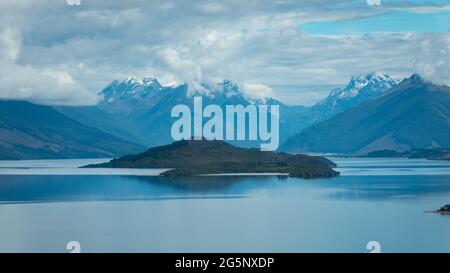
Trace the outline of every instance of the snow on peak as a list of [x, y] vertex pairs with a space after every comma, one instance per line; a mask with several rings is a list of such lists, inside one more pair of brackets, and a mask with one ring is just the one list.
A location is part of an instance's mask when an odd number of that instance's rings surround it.
[[153, 77], [146, 77], [142, 79], [142, 84], [146, 86], [155, 85], [153, 84], [160, 85], [157, 79]]
[[128, 77], [124, 82], [126, 84], [142, 84], [142, 81], [138, 81], [136, 77], [132, 76]]
[[231, 81], [227, 80], [220, 80], [222, 81], [205, 83], [201, 84], [201, 86], [204, 90], [203, 91], [197, 90], [196, 92], [198, 93], [205, 94], [211, 97], [215, 97], [223, 95], [227, 97], [228, 98], [230, 98], [234, 96], [241, 95], [241, 92], [238, 86], [238, 85]]
[[133, 76], [129, 76], [126, 80], [122, 81], [115, 80], [103, 89], [100, 93], [105, 97], [105, 101], [113, 101], [115, 97], [122, 97], [145, 96], [151, 93], [152, 90], [160, 90], [162, 87], [156, 78], [152, 77], [147, 77], [140, 80]]
[[397, 82], [388, 75], [384, 73], [375, 72], [363, 75], [353, 76], [348, 84], [345, 89], [340, 92], [338, 96], [341, 98], [345, 98], [359, 96], [362, 89], [366, 89], [367, 92], [383, 92], [397, 85]]
[[161, 86], [157, 79], [154, 77], [145, 77], [142, 79], [140, 79], [140, 80], [133, 76], [131, 76], [129, 77], [121, 83], [125, 85], [131, 85], [150, 86], [159, 87]]
[[336, 88], [332, 90], [327, 98], [317, 103], [320, 105], [329, 104], [335, 104], [339, 101], [343, 100], [348, 101], [352, 100], [357, 101], [363, 101], [368, 99], [373, 98], [390, 89], [396, 86], [398, 83], [388, 75], [384, 73], [375, 72], [373, 73], [365, 74], [361, 75], [353, 76], [350, 81], [344, 89]]

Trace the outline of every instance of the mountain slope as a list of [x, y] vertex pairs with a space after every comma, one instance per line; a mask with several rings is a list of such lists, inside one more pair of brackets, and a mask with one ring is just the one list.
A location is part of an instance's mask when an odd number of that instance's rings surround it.
[[10, 101], [0, 100], [0, 159], [23, 159], [58, 158], [77, 158], [110, 157], [128, 153], [132, 151], [138, 152], [144, 149], [142, 146], [122, 140], [97, 129], [82, 124], [63, 115], [51, 107], [47, 106], [42, 106], [23, 101]]
[[130, 125], [126, 118], [122, 118], [106, 112], [100, 109], [96, 106], [73, 107], [67, 106], [56, 106], [55, 109], [64, 115], [81, 123], [101, 130], [109, 134], [117, 137], [121, 139], [125, 139], [131, 142], [136, 143], [140, 143], [145, 146], [145, 139], [143, 136], [136, 134], [135, 130], [130, 130]]
[[419, 75], [413, 75], [376, 99], [347, 110], [331, 119], [317, 124], [306, 129], [299, 134], [292, 137], [282, 146], [281, 150], [298, 151], [348, 153], [364, 154], [373, 151], [385, 149], [399, 151], [403, 151], [417, 148], [438, 147], [450, 147], [450, 88], [445, 86], [437, 86], [424, 81]]

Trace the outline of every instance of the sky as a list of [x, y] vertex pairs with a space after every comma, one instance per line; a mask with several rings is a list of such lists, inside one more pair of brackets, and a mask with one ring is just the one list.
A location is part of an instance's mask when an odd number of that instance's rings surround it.
[[416, 72], [436, 84], [450, 85], [450, 0], [403, 1], [373, 0], [229, 0], [215, 1], [193, 0], [102, 0], [80, 0], [80, 5], [67, 5], [76, 0], [0, 0], [0, 99], [21, 99], [48, 105], [95, 105], [100, 99], [97, 94], [102, 88], [115, 79], [121, 80], [133, 76], [140, 78], [149, 76], [156, 77], [165, 85], [187, 83], [193, 90], [203, 83], [216, 82], [226, 79], [236, 82], [247, 94], [255, 96], [271, 96], [289, 104], [310, 105], [325, 97], [333, 88], [345, 86], [352, 76], [374, 72], [386, 73], [397, 79], [402, 79]]

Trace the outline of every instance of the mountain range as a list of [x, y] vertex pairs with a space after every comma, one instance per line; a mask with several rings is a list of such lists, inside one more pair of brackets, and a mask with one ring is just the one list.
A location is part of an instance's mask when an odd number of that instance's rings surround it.
[[367, 101], [336, 115], [330, 119], [316, 124], [307, 128], [285, 142], [281, 149], [286, 151], [303, 152], [314, 152], [364, 154], [379, 150], [391, 150], [401, 152], [419, 148], [444, 147], [450, 147], [450, 88], [446, 86], [439, 86], [426, 81], [418, 75], [414, 74], [375, 99]]
[[[122, 138], [131, 140], [145, 146], [152, 147], [172, 143], [171, 132], [171, 126], [176, 119], [171, 117], [171, 109], [179, 103], [193, 107], [193, 96], [203, 96], [203, 105], [215, 104], [225, 109], [226, 105], [272, 104], [280, 106], [281, 124], [285, 124], [292, 120], [290, 117], [300, 113], [305, 108], [301, 106], [288, 106], [273, 98], [258, 98], [250, 97], [243, 93], [235, 83], [227, 80], [212, 84], [203, 84], [203, 92], [190, 90], [187, 84], [175, 86], [163, 86], [154, 78], [145, 78], [141, 80], [131, 77], [123, 81], [114, 81], [107, 86], [98, 94], [102, 96], [101, 102], [95, 107], [56, 107], [61, 113], [88, 125], [100, 128], [104, 131]], [[239, 145], [256, 147], [259, 143], [235, 142]], [[281, 127], [289, 127], [281, 125]]]
[[[58, 107], [57, 110], [66, 115], [83, 123], [103, 130], [120, 138], [127, 139], [149, 147], [168, 144], [171, 142], [171, 126], [175, 119], [171, 118], [170, 114], [174, 105], [181, 104], [193, 107], [193, 96], [202, 95], [204, 105], [215, 104], [223, 108], [227, 105], [238, 105], [263, 104], [280, 105], [280, 142], [283, 142], [306, 127], [327, 119], [347, 109], [365, 101], [370, 100], [396, 85], [396, 81], [384, 74], [376, 73], [370, 74], [353, 77], [345, 88], [332, 90], [329, 96], [312, 107], [289, 105], [283, 103], [274, 98], [256, 98], [249, 96], [242, 91], [237, 84], [227, 80], [217, 83], [202, 84], [203, 92], [189, 90], [188, 85], [184, 84], [176, 86], [162, 86], [156, 78], [145, 78], [141, 80], [131, 77], [123, 81], [113, 81], [98, 94], [103, 98], [98, 105], [93, 107]], [[256, 147], [260, 144], [256, 142], [235, 141], [231, 143], [241, 146]]]
[[[220, 105], [223, 109], [226, 105], [275, 104], [280, 106], [280, 137], [281, 149], [285, 151], [353, 153], [357, 154], [384, 149], [403, 151], [413, 148], [448, 147], [449, 111], [448, 87], [434, 85], [415, 75], [399, 83], [384, 73], [371, 73], [352, 77], [344, 88], [333, 89], [327, 97], [310, 107], [285, 104], [274, 98], [255, 98], [242, 91], [237, 84], [227, 80], [216, 83], [203, 83], [200, 90], [191, 90], [187, 84], [164, 86], [155, 78], [149, 77], [140, 80], [132, 77], [122, 81], [114, 80], [99, 92], [101, 99], [99, 105], [86, 107], [41, 106], [26, 102], [2, 101], [0, 121], [0, 159], [94, 157], [104, 156], [108, 157], [142, 151], [146, 148], [169, 144], [173, 141], [170, 132], [172, 124], [175, 120], [170, 115], [173, 105], [184, 104], [193, 107], [193, 95], [202, 95], [204, 105], [211, 104]], [[236, 142], [231, 143], [239, 146], [250, 147], [260, 146], [258, 142]], [[37, 111], [19, 120], [20, 115], [31, 111]], [[45, 120], [39, 120], [45, 115]]]

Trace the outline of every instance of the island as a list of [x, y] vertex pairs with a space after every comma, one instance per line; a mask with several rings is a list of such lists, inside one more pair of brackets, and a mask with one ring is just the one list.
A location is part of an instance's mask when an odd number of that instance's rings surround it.
[[429, 211], [425, 211], [428, 213], [435, 213], [443, 215], [450, 215], [450, 204], [447, 204], [445, 205], [439, 209], [437, 210]]
[[448, 204], [442, 207], [438, 210], [437, 209], [436, 213], [445, 214], [449, 214], [450, 216], [450, 204]]
[[139, 154], [129, 155], [104, 163], [84, 166], [83, 168], [164, 168], [169, 170], [160, 174], [163, 176], [172, 177], [202, 175], [216, 174], [255, 173], [268, 173], [288, 175], [292, 177], [308, 178], [325, 178], [338, 176], [340, 172], [333, 170], [336, 164], [324, 157], [299, 154], [280, 153], [268, 151], [263, 151], [253, 148], [243, 148], [234, 146], [224, 141], [203, 139], [201, 140], [181, 140], [168, 145], [155, 147]]

